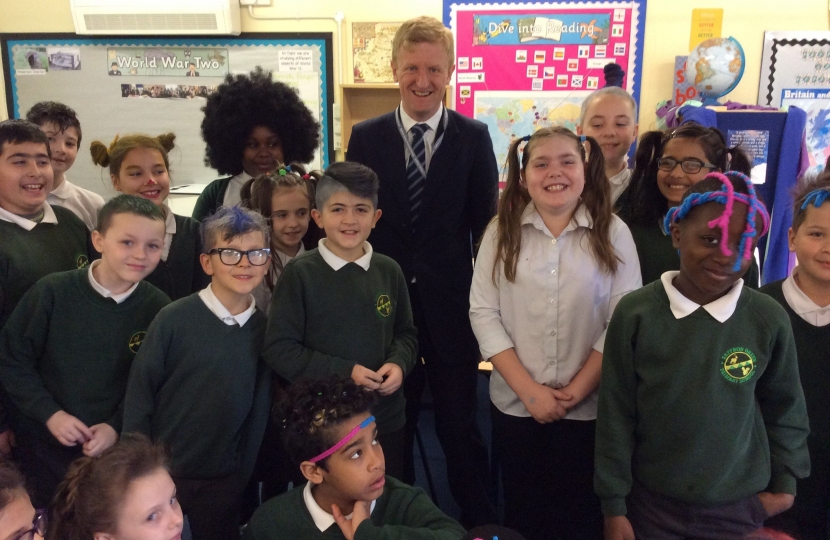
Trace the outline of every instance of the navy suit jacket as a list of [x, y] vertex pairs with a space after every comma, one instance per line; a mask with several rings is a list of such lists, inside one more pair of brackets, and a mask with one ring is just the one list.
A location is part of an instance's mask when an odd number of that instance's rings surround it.
[[475, 247], [496, 210], [498, 195], [498, 170], [490, 136], [484, 124], [448, 110], [448, 122], [442, 142], [431, 158], [418, 220], [419, 226], [413, 235], [410, 220], [404, 143], [398, 129], [394, 112], [359, 123], [353, 129], [349, 142], [346, 159], [367, 165], [377, 173], [380, 183], [378, 207], [384, 212], [369, 238], [374, 250], [391, 257], [400, 265], [409, 284], [415, 276], [418, 285], [413, 289], [418, 295], [427, 320], [429, 335], [442, 362], [451, 363], [475, 361], [478, 357], [478, 346], [469, 322], [469, 296], [472, 278]]

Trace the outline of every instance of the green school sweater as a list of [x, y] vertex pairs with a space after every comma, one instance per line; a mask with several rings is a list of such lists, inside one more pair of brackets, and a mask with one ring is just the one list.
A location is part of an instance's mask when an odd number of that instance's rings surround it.
[[[326, 263], [316, 248], [297, 257], [287, 264], [276, 286], [270, 307], [263, 355], [267, 363], [281, 376], [290, 382], [303, 378], [322, 378], [333, 374], [349, 378], [355, 363], [375, 371], [388, 362], [398, 364], [405, 376], [414, 366], [417, 343], [406, 282], [400, 267], [390, 258], [374, 251], [368, 271], [351, 262], [336, 272]], [[379, 432], [385, 434], [403, 428], [405, 421], [405, 400], [401, 389], [388, 396], [381, 396], [374, 412]]]
[[233, 177], [228, 177], [215, 180], [208, 184], [198, 197], [192, 213], [192, 218], [200, 222], [214, 213], [223, 203], [225, 194], [229, 185], [230, 181]]
[[707, 506], [733, 502], [763, 490], [795, 494], [796, 478], [804, 478], [810, 470], [806, 441], [809, 430], [806, 408], [798, 371], [795, 343], [787, 314], [771, 297], [743, 287], [734, 315], [721, 324], [702, 308], [679, 320], [673, 316], [664, 286], [659, 280], [625, 296], [614, 311], [606, 336], [597, 418], [595, 476], [595, 488], [606, 515], [625, 515], [625, 498], [635, 480], [653, 492], [691, 504]]
[[151, 325], [130, 373], [124, 408], [124, 432], [141, 432], [155, 441], [162, 441], [169, 450], [172, 474], [188, 478], [213, 478], [236, 473], [244, 484], [250, 476], [266, 424], [270, 399], [270, 371], [259, 358], [267, 318], [257, 309], [244, 326], [224, 324], [205, 304], [197, 292], [185, 298], [174, 302], [161, 311]]
[[204, 289], [210, 282], [210, 278], [204, 273], [199, 259], [202, 249], [198, 222], [190, 217], [175, 215], [176, 232], [173, 236], [167, 260], [159, 262], [156, 269], [144, 279], [162, 290], [174, 301]]
[[41, 279], [25, 294], [0, 334], [0, 380], [12, 405], [11, 415], [13, 428], [58, 445], [44, 424], [55, 413], [62, 409], [90, 426], [106, 422], [118, 432], [121, 428], [122, 406], [129, 370], [150, 323], [162, 307], [170, 302], [169, 298], [150, 284], [142, 282], [128, 298], [120, 304], [103, 297], [91, 287], [88, 277], [88, 268], [52, 274]]
[[[449, 540], [462, 538], [466, 532], [457, 522], [440, 511], [421, 489], [409, 486], [387, 475], [383, 493], [377, 500], [370, 517], [359, 526], [353, 540]], [[304, 484], [288, 492], [271, 499], [257, 509], [244, 533], [244, 540], [320, 539], [343, 540], [344, 536], [336, 523], [323, 532], [317, 528], [305, 503], [303, 496]]]
[[29, 232], [15, 223], [0, 220], [0, 329], [25, 293], [41, 278], [52, 273], [87, 267], [94, 250], [91, 245], [90, 234], [83, 222], [69, 210], [53, 205], [58, 224], [40, 223]]
[[[673, 246], [671, 236], [664, 234], [661, 227], [657, 224], [651, 227], [628, 223], [636, 246], [640, 263], [643, 284], [647, 284], [659, 279], [664, 272], [680, 270], [680, 261], [678, 250]], [[743, 277], [747, 286], [754, 289], [759, 288], [759, 269], [754, 257], [751, 265]]]

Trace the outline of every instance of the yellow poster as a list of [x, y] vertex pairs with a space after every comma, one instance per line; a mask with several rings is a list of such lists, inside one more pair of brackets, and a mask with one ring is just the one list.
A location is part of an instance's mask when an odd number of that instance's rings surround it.
[[689, 49], [690, 51], [702, 42], [708, 39], [721, 37], [723, 14], [723, 9], [692, 9], [692, 18]]

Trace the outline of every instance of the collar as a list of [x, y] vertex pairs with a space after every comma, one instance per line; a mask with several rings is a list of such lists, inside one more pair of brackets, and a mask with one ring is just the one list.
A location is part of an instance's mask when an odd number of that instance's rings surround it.
[[276, 255], [282, 263], [283, 267], [290, 261], [300, 255], [306, 252], [304, 244], [300, 243], [299, 249], [296, 255], [292, 257], [288, 255], [277, 249], [272, 249], [272, 255]]
[[630, 179], [633, 171], [626, 167], [619, 173], [608, 179], [611, 184], [619, 186], [627, 183]]
[[[585, 205], [580, 203], [577, 207], [567, 227], [564, 229], [562, 234], [569, 231], [574, 230], [579, 227], [592, 228], [593, 222], [591, 217]], [[536, 210], [534, 202], [531, 200], [523, 212], [521, 219], [521, 225], [530, 224], [544, 233], [551, 234], [538, 211]]]
[[99, 259], [94, 261], [89, 265], [88, 272], [88, 276], [89, 282], [93, 289], [105, 298], [110, 298], [118, 304], [123, 302], [135, 291], [139, 284], [139, 282], [137, 282], [125, 292], [120, 294], [114, 294], [99, 283], [95, 278], [93, 272], [93, 268], [95, 268], [103, 262]]
[[[337, 272], [339, 270], [349, 263], [349, 262], [334, 254], [331, 250], [326, 247], [327, 239], [323, 237], [318, 244], [318, 250], [326, 263]], [[363, 247], [365, 254], [353, 262], [358, 265], [368, 272], [370, 266], [373, 249], [369, 242], [365, 240]]]
[[[20, 216], [12, 213], [0, 207], [0, 218], [1, 220], [14, 223], [28, 231], [30, 231], [36, 227], [38, 223]], [[53, 209], [46, 201], [43, 205], [44, 216], [40, 223], [57, 224], [58, 221]]]
[[[329, 528], [336, 523], [332, 514], [327, 512], [321, 508], [314, 498], [312, 492], [312, 482], [307, 482], [303, 490], [303, 498], [306, 506], [316, 526], [321, 532], [325, 532]], [[371, 502], [370, 510], [370, 514], [374, 511], [376, 500]], [[351, 519], [352, 514], [349, 514], [345, 519]]]
[[401, 122], [405, 132], [409, 133], [410, 129], [417, 123], [426, 123], [433, 132], [433, 133], [437, 132], [444, 110], [443, 102], [438, 110], [434, 115], [424, 122], [419, 122], [410, 117], [405, 111], [401, 103], [399, 107]]
[[56, 188], [51, 191], [50, 194], [62, 200], [68, 199], [72, 194], [72, 185], [65, 176], [64, 181]]
[[708, 304], [701, 306], [682, 295], [672, 284], [672, 280], [678, 275], [680, 271], [669, 271], [662, 274], [661, 280], [669, 299], [671, 310], [676, 319], [681, 319], [691, 314], [701, 307], [722, 324], [733, 315], [742, 291], [744, 280], [740, 279], [735, 283], [727, 294]]
[[218, 299], [212, 290], [212, 286], [210, 283], [207, 287], [199, 292], [199, 296], [210, 311], [216, 315], [221, 321], [230, 326], [237, 324], [241, 327], [248, 321], [253, 314], [256, 308], [256, 303], [253, 295], [249, 295], [250, 303], [249, 307], [244, 311], [236, 315], [232, 315]]
[[240, 174], [234, 176], [230, 178], [230, 183], [237, 183], [241, 186], [245, 184], [249, 180], [253, 178], [250, 174], [243, 170]]
[[794, 278], [795, 274], [799, 271], [799, 267], [795, 266], [792, 274], [782, 283], [782, 291], [786, 301], [795, 313], [809, 322], [815, 321], [814, 326], [823, 326], [827, 325], [826, 318], [827, 307], [823, 308], [818, 305], [803, 292], [798, 286]]
[[166, 203], [162, 204], [165, 217], [165, 230], [166, 234], [172, 235], [176, 233], [177, 229], [175, 220], [175, 216]]

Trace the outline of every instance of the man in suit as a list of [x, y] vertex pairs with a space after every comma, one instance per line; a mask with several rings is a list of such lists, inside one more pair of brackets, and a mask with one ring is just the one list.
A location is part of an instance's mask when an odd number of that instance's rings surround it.
[[453, 34], [434, 18], [420, 17], [403, 23], [393, 41], [392, 70], [401, 92], [401, 105], [395, 111], [361, 123], [353, 127], [346, 158], [369, 166], [380, 176], [379, 207], [384, 212], [370, 238], [374, 249], [398, 261], [408, 282], [415, 323], [418, 329], [419, 357], [423, 359], [403, 383], [407, 402], [407, 482], [414, 482], [413, 444], [422, 392], [428, 379], [433, 401], [437, 434], [446, 458], [450, 490], [461, 509], [461, 523], [467, 527], [496, 522], [495, 512], [487, 497], [488, 457], [476, 421], [478, 346], [469, 323], [469, 295], [472, 277], [474, 249], [496, 209], [498, 193], [498, 172], [490, 136], [485, 125], [445, 108], [442, 102], [454, 68]]

